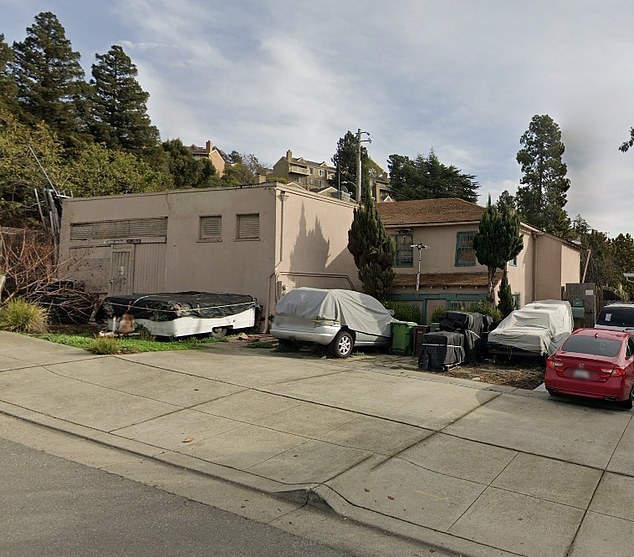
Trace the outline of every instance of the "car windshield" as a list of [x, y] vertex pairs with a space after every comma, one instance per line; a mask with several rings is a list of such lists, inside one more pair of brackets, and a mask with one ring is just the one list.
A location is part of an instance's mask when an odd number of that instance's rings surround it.
[[619, 352], [621, 345], [621, 340], [610, 339], [592, 336], [573, 335], [566, 340], [562, 347], [562, 351], [581, 354], [586, 354], [610, 357], [616, 356]]
[[602, 325], [608, 325], [619, 327], [630, 327], [634, 328], [634, 306], [632, 307], [624, 307], [604, 308], [601, 312], [597, 321], [597, 324]]

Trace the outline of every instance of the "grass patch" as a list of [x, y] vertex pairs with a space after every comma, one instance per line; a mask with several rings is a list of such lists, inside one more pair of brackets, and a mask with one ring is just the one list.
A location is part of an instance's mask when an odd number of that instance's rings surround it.
[[34, 335], [33, 336], [47, 341], [66, 345], [100, 354], [129, 353], [150, 352], [200, 349], [217, 342], [226, 342], [226, 339], [203, 338], [189, 337], [171, 341], [164, 341], [150, 340], [136, 336], [115, 338], [109, 337], [96, 337], [91, 334], [77, 334], [47, 333]]

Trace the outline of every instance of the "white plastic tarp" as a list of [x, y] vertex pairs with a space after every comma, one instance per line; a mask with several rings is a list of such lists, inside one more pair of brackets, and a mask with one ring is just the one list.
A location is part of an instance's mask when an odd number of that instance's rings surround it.
[[275, 314], [292, 316], [314, 321], [336, 321], [348, 327], [354, 331], [380, 336], [391, 337], [391, 323], [396, 321], [378, 300], [368, 295], [354, 291], [339, 289], [322, 289], [302, 287], [292, 290], [282, 297], [275, 307]]
[[568, 302], [556, 300], [545, 300], [528, 304], [523, 308], [512, 312], [488, 335], [488, 343], [514, 348], [541, 355], [550, 355], [570, 333], [573, 328], [573, 320], [571, 307]]

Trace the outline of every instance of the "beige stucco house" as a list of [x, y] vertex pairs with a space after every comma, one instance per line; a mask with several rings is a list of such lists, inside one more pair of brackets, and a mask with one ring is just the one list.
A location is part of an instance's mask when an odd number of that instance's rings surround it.
[[[397, 246], [394, 269], [396, 274], [391, 299], [418, 305], [423, 319], [429, 322], [432, 313], [438, 306], [458, 308], [487, 298], [487, 268], [477, 261], [473, 247], [473, 238], [477, 231], [484, 207], [459, 199], [429, 199], [376, 204], [377, 209], [388, 232], [395, 240]], [[536, 299], [562, 299], [562, 288], [568, 283], [578, 283], [580, 279], [580, 247], [522, 223], [524, 248], [515, 260], [508, 263], [508, 279], [518, 308]], [[496, 281], [496, 295], [501, 277], [499, 272]], [[427, 246], [419, 250], [411, 245]]]
[[207, 140], [204, 147], [193, 145], [189, 147], [193, 157], [199, 159], [203, 158], [205, 159], [209, 159], [216, 171], [217, 177], [221, 177], [225, 174], [226, 163], [222, 154], [218, 148], [214, 146], [211, 140]]
[[85, 281], [89, 289], [102, 295], [189, 291], [230, 292], [254, 295], [263, 307], [263, 314], [268, 320], [279, 297], [288, 289], [301, 286], [359, 289], [356, 266], [347, 248], [347, 234], [353, 218], [354, 204], [329, 197], [320, 196], [293, 184], [268, 183], [259, 185], [227, 188], [185, 190], [103, 197], [64, 199], [60, 245], [60, 260], [67, 266], [69, 276]]

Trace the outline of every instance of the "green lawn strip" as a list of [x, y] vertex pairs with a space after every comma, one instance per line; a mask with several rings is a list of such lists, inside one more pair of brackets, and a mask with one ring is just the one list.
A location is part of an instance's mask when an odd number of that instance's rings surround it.
[[[226, 339], [221, 339], [207, 338], [203, 339], [189, 338], [179, 340], [167, 341], [160, 341], [129, 337], [121, 337], [115, 339], [120, 348], [120, 353], [128, 353], [202, 349], [211, 344], [218, 342], [224, 342]], [[96, 337], [89, 335], [74, 335], [50, 333], [31, 335], [37, 338], [86, 350], [91, 351], [95, 343]]]

